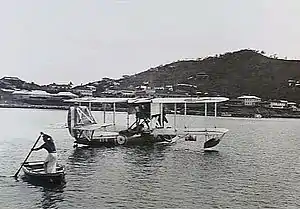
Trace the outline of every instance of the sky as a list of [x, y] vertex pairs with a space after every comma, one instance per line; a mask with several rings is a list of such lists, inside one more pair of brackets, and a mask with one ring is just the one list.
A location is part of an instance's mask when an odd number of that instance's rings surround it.
[[24, 80], [40, 84], [72, 82], [78, 84], [101, 80], [104, 77], [119, 79], [124, 75], [132, 75], [160, 65], [183, 59], [193, 59], [215, 55], [247, 48], [264, 51], [268, 54], [273, 54], [290, 59], [300, 59], [300, 26], [300, 0], [149, 0], [15, 0], [0, 0], [0, 77], [7, 76], [16, 76]]

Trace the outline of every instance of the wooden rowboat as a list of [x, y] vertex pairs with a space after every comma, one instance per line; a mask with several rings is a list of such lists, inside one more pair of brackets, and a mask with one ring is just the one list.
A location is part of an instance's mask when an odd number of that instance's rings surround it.
[[25, 175], [24, 176], [27, 181], [34, 184], [40, 185], [51, 186], [62, 185], [66, 183], [65, 178], [65, 170], [64, 166], [57, 164], [56, 171], [56, 173], [45, 173], [44, 165], [44, 161], [36, 161], [34, 162], [25, 162], [23, 165], [23, 171]]

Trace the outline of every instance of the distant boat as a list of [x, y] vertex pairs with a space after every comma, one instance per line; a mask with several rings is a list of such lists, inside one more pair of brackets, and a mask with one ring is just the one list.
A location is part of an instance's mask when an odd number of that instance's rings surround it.
[[262, 115], [260, 114], [254, 114], [254, 118], [262, 118]]
[[65, 170], [64, 166], [57, 164], [56, 173], [45, 173], [44, 166], [44, 162], [42, 161], [37, 161], [33, 162], [28, 162], [24, 163], [23, 167], [23, 171], [25, 175], [25, 179], [29, 182], [36, 185], [49, 186], [56, 186], [65, 184]]

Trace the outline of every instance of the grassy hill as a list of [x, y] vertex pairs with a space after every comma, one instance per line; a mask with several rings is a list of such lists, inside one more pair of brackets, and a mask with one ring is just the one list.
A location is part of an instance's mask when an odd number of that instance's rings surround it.
[[173, 62], [169, 64], [152, 68], [144, 72], [122, 79], [122, 85], [140, 85], [144, 82], [148, 82], [153, 86], [159, 86], [172, 85], [180, 83], [192, 84], [197, 86], [197, 90], [203, 92], [207, 92], [211, 95], [221, 95], [231, 97], [236, 97], [245, 94], [258, 96], [264, 99], [285, 99], [300, 102], [300, 87], [296, 87], [294, 83], [289, 86], [288, 80], [292, 79], [300, 81], [300, 61], [286, 60], [268, 57], [256, 51], [250, 50], [242, 50], [234, 52], [203, 59]]

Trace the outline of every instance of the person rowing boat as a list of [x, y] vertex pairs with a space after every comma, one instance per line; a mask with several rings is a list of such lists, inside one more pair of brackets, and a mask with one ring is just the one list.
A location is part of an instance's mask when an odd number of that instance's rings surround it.
[[50, 135], [44, 134], [46, 133], [41, 132], [41, 136], [42, 136], [44, 142], [41, 146], [37, 148], [33, 148], [32, 151], [37, 151], [41, 149], [46, 149], [48, 153], [48, 155], [44, 162], [44, 166], [46, 174], [47, 173], [54, 173], [56, 172], [57, 156], [56, 147], [53, 139]]

